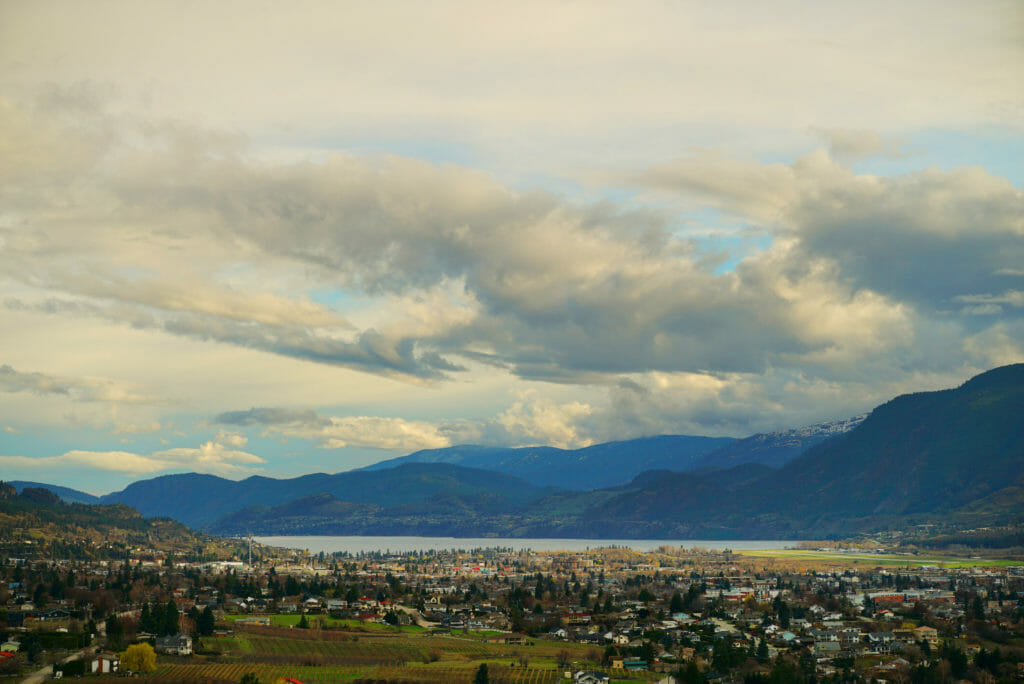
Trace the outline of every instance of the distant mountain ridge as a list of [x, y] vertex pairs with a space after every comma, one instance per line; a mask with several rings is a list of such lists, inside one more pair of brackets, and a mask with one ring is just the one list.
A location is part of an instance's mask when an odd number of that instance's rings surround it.
[[[470, 535], [607, 538], [798, 538], [847, 535], [860, 532], [937, 521], [971, 526], [1024, 523], [1024, 363], [989, 371], [952, 390], [902, 395], [880, 406], [846, 432], [844, 428], [776, 470], [759, 463], [744, 463], [725, 469], [706, 469], [681, 473], [662, 470], [643, 473], [627, 484], [596, 490], [555, 492], [507, 514], [489, 515], [471, 507], [423, 505], [412, 511], [346, 511], [346, 515], [333, 521], [319, 518], [320, 528], [334, 533], [373, 533], [437, 534], [444, 530]], [[292, 535], [302, 529], [301, 515], [290, 518]], [[273, 529], [273, 514], [261, 519]]]
[[344, 501], [382, 506], [416, 503], [438, 496], [490, 497], [495, 510], [503, 510], [536, 501], [556, 489], [536, 487], [519, 478], [490, 471], [447, 464], [427, 464], [409, 463], [387, 471], [348, 471], [331, 475], [320, 473], [282, 480], [257, 476], [238, 481], [194, 473], [164, 476], [132, 483], [123, 491], [109, 494], [101, 498], [102, 503], [124, 503], [148, 517], [166, 516], [203, 530], [212, 522], [250, 506], [274, 507], [314, 494], [328, 494]]
[[493, 447], [466, 445], [420, 451], [367, 466], [363, 470], [382, 470], [406, 463], [449, 463], [501, 472], [519, 477], [537, 486], [556, 486], [581, 491], [613, 486], [627, 482], [643, 471], [661, 469], [678, 471], [689, 470], [703, 456], [734, 441], [735, 439], [680, 435], [661, 435], [630, 440], [610, 442], [569, 450], [552, 447]]
[[[138, 482], [101, 500], [105, 503], [125, 503], [150, 516], [163, 515], [217, 533], [308, 534], [401, 534], [477, 536], [694, 539], [787, 538], [842, 536], [867, 531], [938, 522], [967, 528], [1024, 523], [1024, 363], [984, 372], [955, 389], [902, 395], [879, 406], [865, 417], [729, 442], [713, 460], [710, 454], [686, 459], [692, 469], [684, 473], [658, 467], [637, 473], [627, 482], [588, 491], [540, 486], [504, 473], [442, 462], [403, 462], [389, 467], [277, 480], [258, 476], [237, 482], [202, 474], [171, 475]], [[418, 452], [424, 459], [463, 458], [463, 462], [505, 455], [542, 464], [532, 475], [550, 467], [549, 457], [578, 469], [566, 456], [587, 450], [491, 450], [480, 446]], [[672, 445], [672, 439], [650, 439], [588, 447], [592, 465], [618, 452], [643, 460], [643, 445]], [[815, 444], [776, 469], [769, 466], [813, 440]], [[656, 461], [669, 451], [665, 447], [649, 460]]]
[[27, 481], [9, 481], [7, 484], [15, 487], [19, 494], [26, 488], [36, 488], [49, 490], [66, 502], [72, 503], [96, 504], [100, 503], [100, 497], [67, 487]]

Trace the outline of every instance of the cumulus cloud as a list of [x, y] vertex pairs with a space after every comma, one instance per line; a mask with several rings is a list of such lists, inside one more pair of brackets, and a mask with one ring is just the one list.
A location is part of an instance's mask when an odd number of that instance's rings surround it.
[[593, 409], [590, 405], [577, 401], [562, 404], [546, 399], [531, 397], [526, 397], [499, 415], [496, 421], [507, 433], [513, 442], [554, 446], [564, 448], [573, 448], [590, 445], [591, 441], [581, 430], [581, 420], [593, 414]]
[[226, 412], [215, 417], [215, 422], [233, 425], [246, 425], [259, 424], [265, 426], [265, 434], [319, 442], [322, 448], [335, 449], [353, 446], [389, 450], [412, 450], [450, 446], [451, 442], [440, 427], [425, 421], [417, 421], [388, 417], [362, 416], [333, 417], [323, 416], [310, 409], [293, 409], [266, 407], [248, 409], [250, 410]]
[[101, 451], [71, 450], [57, 456], [39, 457], [13, 456], [0, 456], [0, 464], [10, 468], [47, 470], [85, 466], [102, 470], [133, 475], [149, 475], [174, 470], [184, 470], [230, 476], [244, 476], [258, 471], [258, 466], [266, 462], [262, 457], [237, 449], [246, 443], [244, 437], [225, 433], [197, 447], [182, 447], [142, 454], [125, 451]]
[[587, 435], [586, 418], [594, 411], [590, 405], [577, 401], [558, 403], [533, 391], [526, 393], [496, 417], [487, 419], [433, 422], [381, 416], [325, 416], [311, 409], [296, 409], [273, 407], [254, 407], [248, 410], [224, 412], [213, 418], [216, 423], [239, 426], [261, 425], [265, 436], [275, 435], [316, 442], [321, 448], [330, 449], [361, 447], [400, 452], [447, 447], [457, 444], [480, 443], [513, 446], [548, 444], [567, 448], [585, 446], [591, 443]]
[[1024, 193], [1006, 179], [995, 176], [978, 167], [960, 167], [947, 171], [931, 168], [888, 178], [856, 173], [820, 150], [788, 164], [768, 164], [700, 154], [655, 167], [635, 180], [641, 185], [688, 196], [759, 223], [780, 236], [791, 238], [791, 270], [824, 259], [836, 264], [836, 279], [859, 291], [869, 291], [923, 308], [928, 314], [945, 310], [960, 296], [1004, 290], [1024, 257]]
[[136, 387], [129, 383], [120, 382], [105, 378], [72, 378], [37, 372], [21, 372], [5, 364], [0, 366], [0, 390], [7, 392], [29, 392], [40, 395], [60, 395], [69, 397], [78, 401], [93, 402], [105, 402], [131, 404], [159, 403], [161, 399], [143, 393]]
[[[740, 429], [776, 412], [774, 401], [795, 377], [816, 388], [873, 374], [879, 388], [891, 372], [904, 379], [979, 362], [980, 355], [963, 347], [965, 334], [982, 343], [987, 325], [1020, 317], [1024, 255], [1022, 195], [1010, 182], [977, 168], [931, 169], [886, 178], [856, 173], [839, 158], [886, 151], [887, 142], [855, 131], [830, 131], [832, 153], [820, 150], [789, 163], [768, 164], [705, 151], [652, 167], [627, 179], [634, 187], [720, 210], [771, 240], [731, 268], [716, 272], [685, 231], [676, 231], [670, 210], [629, 208], [609, 202], [577, 203], [551, 193], [515, 190], [474, 169], [402, 157], [341, 154], [297, 164], [254, 159], [237, 139], [207, 131], [111, 119], [101, 113], [74, 126], [39, 111], [39, 125], [15, 104], [7, 103], [0, 115], [35, 135], [28, 143], [0, 127], [3, 145], [35, 160], [29, 171], [9, 164], [1, 192], [11, 208], [0, 224], [0, 271], [11, 289], [6, 308], [40, 315], [81, 318], [426, 384], [467, 376], [470, 365], [519, 379], [607, 387], [608, 407], [588, 401], [525, 404], [471, 425], [364, 416], [337, 417], [269, 408], [221, 414], [221, 425], [265, 425], [267, 430], [337, 448], [348, 446], [406, 449], [444, 446], [473, 436], [507, 442], [587, 443], [613, 424], [627, 432], [664, 430], [672, 425], [668, 412], [646, 410], [658, 400], [699, 419], [695, 429]], [[9, 371], [0, 374], [7, 391], [63, 392], [98, 400], [102, 387]], [[78, 135], [80, 152], [65, 159], [57, 151]], [[615, 407], [633, 422], [605, 420]], [[714, 381], [696, 391], [693, 378]], [[847, 405], [833, 396], [833, 411]], [[56, 192], [67, 181], [74, 191]]]

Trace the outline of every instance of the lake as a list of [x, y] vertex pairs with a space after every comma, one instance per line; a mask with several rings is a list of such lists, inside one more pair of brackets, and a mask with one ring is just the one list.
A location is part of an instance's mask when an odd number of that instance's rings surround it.
[[799, 540], [694, 540], [576, 539], [528, 538], [502, 538], [498, 537], [476, 538], [399, 536], [264, 536], [252, 538], [265, 545], [306, 550], [312, 553], [347, 552], [351, 554], [382, 552], [401, 552], [452, 550], [467, 550], [479, 548], [510, 548], [516, 550], [551, 551], [575, 551], [616, 546], [641, 551], [648, 551], [663, 546], [690, 548], [697, 547], [715, 550], [766, 550], [795, 548]]

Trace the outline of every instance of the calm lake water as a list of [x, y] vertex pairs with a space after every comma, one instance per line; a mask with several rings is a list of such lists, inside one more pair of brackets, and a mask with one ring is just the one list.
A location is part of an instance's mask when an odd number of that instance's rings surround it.
[[509, 548], [517, 550], [551, 551], [558, 550], [572, 551], [612, 547], [622, 547], [642, 551], [652, 550], [662, 546], [673, 546], [687, 548], [697, 547], [715, 550], [765, 550], [795, 548], [799, 541], [791, 540], [649, 540], [517, 538], [473, 538], [394, 536], [265, 536], [252, 539], [266, 545], [307, 550], [312, 553], [347, 552], [351, 554], [379, 552], [403, 552], [449, 550], [467, 550], [479, 548]]

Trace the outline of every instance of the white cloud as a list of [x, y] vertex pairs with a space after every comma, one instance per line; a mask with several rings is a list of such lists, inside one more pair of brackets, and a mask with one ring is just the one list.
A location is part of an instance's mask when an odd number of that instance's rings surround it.
[[541, 445], [549, 445], [564, 448], [575, 448], [589, 445], [593, 442], [582, 432], [580, 422], [594, 412], [590, 405], [578, 401], [560, 405], [543, 398], [528, 396], [513, 404], [510, 408], [499, 415], [496, 421], [508, 434], [515, 443]]
[[145, 394], [132, 384], [120, 382], [105, 378], [86, 377], [72, 378], [37, 372], [21, 372], [5, 364], [0, 366], [0, 390], [7, 392], [28, 392], [39, 395], [64, 395], [79, 401], [92, 402], [104, 402], [128, 404], [146, 404], [163, 403], [160, 398]]
[[[254, 423], [322, 445], [408, 450], [465, 441], [573, 444], [661, 431], [732, 432], [855, 413], [891, 391], [958, 381], [990, 361], [1015, 359], [1024, 227], [1020, 189], [989, 170], [940, 166], [886, 178], [854, 172], [852, 161], [896, 155], [925, 131], [995, 132], [1017, 141], [1024, 116], [1018, 10], [1012, 3], [984, 2], [934, 10], [934, 3], [832, 3], [518, 4], [501, 10], [456, 2], [412, 6], [303, 3], [299, 10], [231, 2], [170, 8], [154, 4], [59, 5], [45, 1], [4, 6], [0, 38], [0, 328], [16, 331], [0, 340], [0, 410], [11, 425], [111, 426], [117, 435], [148, 435], [230, 406], [305, 406], [310, 416], [239, 415], [230, 429]], [[242, 434], [224, 433], [207, 448], [137, 456], [154, 467], [169, 461], [245, 466]], [[785, 162], [805, 150], [809, 129], [829, 148]], [[568, 194], [529, 191], [540, 184]]]
[[8, 468], [54, 470], [85, 466], [102, 470], [133, 475], [148, 475], [175, 470], [181, 470], [216, 474], [226, 476], [243, 476], [259, 471], [258, 466], [266, 462], [263, 458], [247, 452], [236, 450], [233, 446], [245, 444], [245, 439], [235, 435], [222, 435], [195, 448], [183, 447], [153, 452], [147, 455], [124, 451], [104, 451], [70, 450], [58, 456], [40, 457], [12, 456], [0, 456], [0, 464]]
[[872, 157], [896, 157], [901, 156], [901, 148], [904, 143], [894, 140], [887, 140], [876, 131], [866, 130], [813, 128], [812, 131], [824, 140], [832, 157], [846, 163]]

